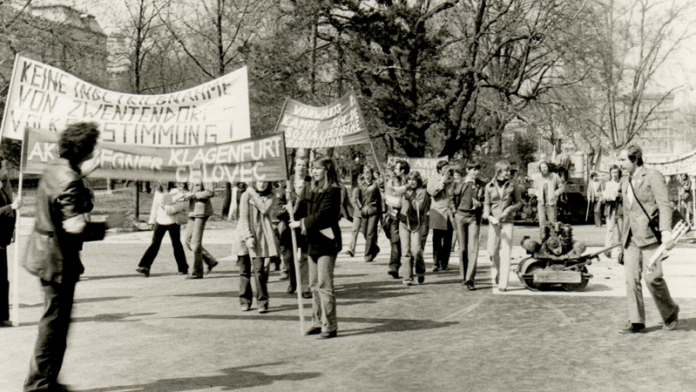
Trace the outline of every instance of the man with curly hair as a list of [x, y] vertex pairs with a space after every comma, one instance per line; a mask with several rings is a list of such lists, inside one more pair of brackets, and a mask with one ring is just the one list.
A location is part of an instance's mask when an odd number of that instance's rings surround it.
[[24, 385], [24, 391], [60, 391], [67, 390], [57, 380], [64, 358], [76, 284], [84, 270], [79, 254], [85, 238], [102, 239], [106, 226], [102, 223], [88, 223], [85, 216], [93, 207], [91, 191], [85, 187], [80, 165], [92, 157], [99, 135], [97, 123], [77, 123], [69, 126], [61, 135], [58, 145], [60, 158], [46, 168], [38, 185], [36, 200], [35, 225], [30, 238], [23, 264], [29, 272], [39, 277], [44, 295], [44, 311], [38, 327], [38, 334], [29, 372]]

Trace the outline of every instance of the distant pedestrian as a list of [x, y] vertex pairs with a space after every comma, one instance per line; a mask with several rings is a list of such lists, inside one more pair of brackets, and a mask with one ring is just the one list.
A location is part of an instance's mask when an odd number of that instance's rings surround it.
[[378, 244], [378, 223], [382, 213], [382, 199], [380, 191], [374, 177], [374, 168], [370, 165], [365, 165], [362, 170], [363, 180], [363, 185], [360, 189], [357, 205], [362, 218], [363, 232], [366, 241], [364, 258], [365, 262], [372, 262], [380, 251]]
[[399, 215], [400, 221], [399, 231], [402, 259], [403, 273], [402, 271], [404, 285], [411, 285], [415, 276], [419, 284], [424, 283], [426, 270], [421, 243], [424, 233], [427, 228], [425, 224], [427, 217], [427, 212], [430, 208], [431, 199], [424, 186], [423, 180], [418, 172], [413, 172], [408, 175], [406, 188], [402, 198], [402, 204]]
[[466, 172], [462, 180], [455, 188], [453, 194], [454, 199], [456, 232], [458, 236], [460, 263], [460, 271], [462, 275], [462, 284], [469, 290], [475, 290], [475, 279], [479, 247], [479, 237], [484, 197], [484, 189], [485, 185], [478, 177], [481, 167], [479, 162], [471, 160], [466, 165]]
[[[622, 238], [623, 216], [623, 205], [620, 180], [621, 182], [622, 171], [617, 165], [613, 165], [610, 169], [610, 179], [603, 184], [602, 197], [604, 201], [605, 208], [606, 226], [605, 246], [608, 247], [618, 242]], [[623, 260], [623, 247], [620, 247], [618, 254], [619, 261]], [[611, 251], [607, 251], [604, 256], [611, 257]]]
[[596, 227], [602, 227], [602, 211], [601, 211], [603, 202], [602, 198], [601, 189], [601, 184], [597, 177], [597, 173], [592, 172], [590, 176], [590, 182], [588, 185], [587, 198], [590, 208], [594, 213], [594, 222]]
[[332, 338], [337, 336], [336, 299], [334, 285], [334, 270], [336, 258], [342, 247], [341, 232], [339, 225], [341, 210], [341, 191], [336, 174], [335, 166], [332, 160], [326, 156], [313, 162], [311, 173], [312, 180], [311, 191], [307, 198], [300, 200], [300, 207], [296, 216], [296, 221], [291, 222], [291, 228], [300, 228], [306, 233], [309, 259], [310, 283], [313, 294], [312, 312], [313, 316], [313, 326], [305, 333], [310, 334], [320, 334], [320, 338]]
[[7, 248], [12, 241], [14, 233], [16, 216], [14, 212], [22, 207], [22, 199], [12, 200], [12, 189], [7, 174], [7, 162], [4, 156], [0, 156], [0, 256], [0, 327], [10, 327], [12, 324], [9, 319], [9, 290]]
[[408, 162], [404, 160], [399, 160], [395, 163], [392, 175], [385, 176], [385, 181], [383, 193], [384, 204], [386, 212], [383, 219], [383, 229], [391, 245], [389, 263], [388, 274], [395, 279], [399, 279], [399, 270], [401, 266], [401, 255], [399, 213], [402, 206], [402, 196], [406, 188], [407, 181], [407, 177], [410, 173], [410, 166]]
[[501, 291], [507, 290], [510, 269], [514, 220], [515, 213], [522, 205], [520, 188], [510, 180], [510, 164], [506, 161], [498, 161], [495, 166], [495, 175], [491, 182], [486, 185], [485, 189], [483, 218], [488, 220], [489, 224], [488, 239], [488, 252], [492, 263], [496, 270], [495, 282]]
[[[204, 262], [208, 267], [208, 273], [219, 263], [202, 245], [205, 227], [207, 221], [213, 214], [213, 209], [211, 200], [214, 195], [213, 183], [203, 183], [201, 180], [189, 182], [189, 191], [183, 195], [182, 200], [189, 202], [188, 215], [188, 224], [186, 234], [185, 242], [187, 246], [194, 254], [193, 273], [186, 278], [191, 279], [202, 279], [204, 273], [203, 266]], [[196, 168], [193, 173], [200, 172], [200, 168]]]
[[557, 204], [559, 197], [564, 193], [564, 185], [563, 181], [557, 174], [550, 171], [548, 163], [542, 160], [539, 164], [539, 173], [536, 177], [533, 183], [534, 191], [537, 198], [537, 208], [540, 230], [540, 243], [547, 239], [548, 234], [547, 222], [553, 225], [557, 220]]
[[175, 259], [178, 269], [178, 275], [188, 275], [188, 266], [180, 235], [180, 231], [181, 225], [186, 224], [188, 220], [187, 205], [182, 199], [183, 193], [170, 182], [162, 181], [157, 183], [155, 192], [152, 203], [152, 207], [149, 219], [149, 224], [153, 226], [153, 237], [150, 245], [141, 259], [136, 271], [142, 274], [146, 277], [150, 277], [151, 267], [159, 251], [164, 235], [168, 232], [171, 240]]
[[447, 161], [439, 161], [436, 166], [438, 176], [428, 180], [427, 190], [432, 199], [429, 217], [429, 226], [433, 233], [433, 254], [434, 264], [433, 273], [442, 270], [447, 270], [452, 246], [452, 239], [454, 227], [453, 214], [454, 214], [453, 197], [454, 186], [453, 179], [453, 171], [449, 166]]
[[359, 233], [361, 231], [363, 219], [361, 210], [360, 205], [360, 187], [364, 186], [364, 175], [360, 174], [357, 179], [357, 185], [352, 190], [351, 195], [353, 204], [357, 207], [354, 210], [352, 226], [351, 233], [351, 240], [349, 245], [349, 249], [345, 253], [350, 257], [355, 257], [355, 250]]

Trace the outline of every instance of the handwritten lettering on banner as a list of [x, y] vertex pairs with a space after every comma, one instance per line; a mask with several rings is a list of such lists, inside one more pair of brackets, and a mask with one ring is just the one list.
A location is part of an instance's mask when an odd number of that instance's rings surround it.
[[388, 163], [393, 165], [396, 161], [401, 160], [405, 160], [409, 165], [411, 171], [418, 171], [421, 175], [424, 181], [430, 178], [433, 178], [438, 175], [437, 172], [437, 164], [441, 161], [448, 161], [448, 157], [428, 158], [418, 158], [404, 157], [390, 156], [388, 159]]
[[129, 144], [173, 147], [211, 144], [250, 138], [250, 128], [247, 69], [243, 68], [212, 81], [184, 91], [160, 95], [133, 95], [106, 90], [90, 84], [64, 71], [18, 55], [13, 72], [7, 102], [6, 114], [2, 122], [2, 136], [15, 139], [22, 139], [25, 127], [61, 132], [67, 124], [86, 121], [97, 122], [100, 126], [102, 141]]
[[[126, 178], [134, 180], [151, 181], [156, 180], [176, 182], [227, 182], [278, 181], [287, 179], [286, 153], [283, 134], [278, 133], [272, 135], [214, 145], [167, 148], [152, 146], [138, 146], [114, 143], [100, 143], [97, 147], [101, 151], [97, 170], [90, 175], [91, 178]], [[53, 161], [59, 158], [57, 143], [60, 134], [27, 128], [24, 139], [24, 153], [23, 172], [39, 174]]]
[[355, 95], [352, 91], [331, 105], [323, 107], [317, 107], [306, 105], [294, 100], [287, 100], [277, 131], [285, 133], [287, 148], [325, 148], [354, 145], [370, 142], [369, 133], [365, 127], [365, 123]]

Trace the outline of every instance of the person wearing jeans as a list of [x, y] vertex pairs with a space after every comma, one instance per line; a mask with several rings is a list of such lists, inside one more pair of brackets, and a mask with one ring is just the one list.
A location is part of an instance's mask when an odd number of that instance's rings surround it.
[[460, 271], [463, 279], [462, 284], [466, 286], [469, 291], [475, 290], [475, 278], [479, 247], [479, 236], [484, 195], [484, 185], [477, 177], [480, 170], [480, 164], [474, 161], [469, 161], [466, 167], [466, 173], [462, 181], [457, 184], [454, 191], [454, 201], [456, 209], [455, 217], [456, 232], [458, 236], [460, 263]]
[[[349, 248], [346, 252], [347, 255], [351, 257], [355, 257], [355, 250], [359, 233], [361, 230], [363, 218], [359, 207], [354, 210], [353, 219], [351, 233], [351, 240], [349, 246]], [[360, 193], [360, 188], [364, 183], [364, 174], [359, 174], [357, 181], [358, 186], [355, 187], [352, 191], [352, 200], [355, 206], [360, 205], [359, 201]]]
[[552, 224], [556, 222], [557, 218], [557, 201], [564, 191], [564, 185], [562, 180], [556, 173], [550, 172], [548, 164], [545, 160], [539, 163], [539, 175], [535, 178], [534, 185], [534, 191], [537, 197], [537, 207], [540, 230], [540, 242], [543, 242], [548, 232], [546, 228], [548, 222]]
[[[607, 227], [605, 241], [605, 247], [608, 247], [618, 242], [622, 237], [623, 215], [623, 206], [621, 194], [621, 186], [620, 182], [622, 173], [620, 168], [614, 164], [610, 169], [610, 179], [604, 184], [602, 193], [605, 204], [605, 209], [606, 223]], [[621, 247], [618, 252], [620, 262], [623, 260]], [[613, 251], [607, 251], [604, 256], [611, 257]], [[617, 239], [614, 241], [615, 233]]]
[[290, 224], [290, 228], [301, 228], [306, 234], [309, 260], [310, 284], [313, 292], [312, 307], [312, 327], [307, 330], [306, 334], [320, 334], [320, 338], [325, 339], [336, 337], [338, 328], [337, 322], [336, 301], [334, 286], [334, 270], [336, 257], [342, 246], [341, 233], [339, 222], [341, 211], [341, 189], [339, 185], [333, 160], [327, 157], [322, 157], [314, 162], [311, 171], [312, 182], [311, 191], [307, 198], [300, 200], [300, 206], [294, 219]]
[[510, 269], [514, 215], [522, 205], [521, 194], [518, 186], [510, 181], [510, 164], [506, 161], [498, 161], [495, 166], [495, 174], [493, 180], [485, 186], [483, 219], [487, 219], [489, 223], [488, 242], [487, 247], [492, 263], [496, 270], [495, 281], [501, 291], [507, 290]]
[[419, 172], [411, 172], [407, 178], [407, 185], [401, 198], [402, 204], [399, 215], [400, 219], [400, 224], [399, 231], [402, 259], [403, 271], [403, 283], [408, 286], [412, 285], [414, 276], [417, 278], [419, 284], [424, 283], [425, 274], [426, 270], [421, 243], [424, 231], [428, 229], [425, 223], [427, 216], [427, 212], [430, 208], [430, 198], [424, 186]]
[[249, 311], [252, 300], [252, 291], [250, 281], [252, 272], [257, 290], [257, 306], [260, 313], [266, 313], [268, 309], [269, 296], [267, 287], [268, 275], [267, 267], [270, 262], [271, 258], [279, 256], [280, 243], [271, 220], [271, 216], [278, 202], [269, 182], [257, 181], [254, 187], [249, 186], [240, 199], [239, 222], [237, 229], [239, 240], [244, 243], [240, 248], [245, 249], [247, 254], [238, 258], [240, 280], [239, 285], [239, 296], [242, 311]]
[[193, 273], [186, 278], [191, 279], [202, 279], [204, 274], [203, 263], [207, 264], [209, 273], [218, 263], [215, 258], [203, 248], [202, 241], [206, 223], [208, 219], [213, 213], [213, 209], [211, 200], [214, 195], [213, 184], [205, 184], [200, 181], [189, 184], [189, 192], [183, 195], [182, 199], [189, 202], [188, 223], [185, 242], [189, 250], [193, 251], [194, 257]]

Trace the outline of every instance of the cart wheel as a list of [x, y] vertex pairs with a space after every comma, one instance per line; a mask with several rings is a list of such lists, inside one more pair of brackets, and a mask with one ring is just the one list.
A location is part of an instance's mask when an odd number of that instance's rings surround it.
[[535, 283], [533, 277], [521, 277], [524, 275], [533, 275], [534, 271], [540, 269], [544, 269], [547, 263], [531, 258], [523, 261], [519, 276], [522, 282], [529, 290], [534, 291], [543, 291], [548, 290], [551, 285], [539, 283]]
[[[587, 278], [583, 277], [580, 283], [563, 283], [562, 286], [566, 291], [573, 292], [581, 291], [585, 289], [589, 282], [589, 278]], [[584, 274], [587, 273], [587, 269], [583, 266], [580, 272]]]

